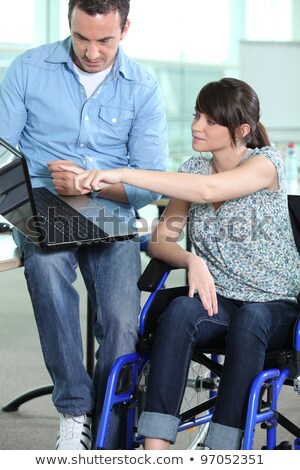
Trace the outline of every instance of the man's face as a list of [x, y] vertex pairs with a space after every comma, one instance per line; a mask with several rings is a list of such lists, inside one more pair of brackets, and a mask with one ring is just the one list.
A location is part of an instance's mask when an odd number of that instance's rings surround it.
[[91, 16], [75, 6], [71, 16], [70, 27], [73, 49], [73, 59], [75, 64], [82, 70], [89, 73], [93, 73], [103, 71], [113, 64], [118, 49], [119, 43], [126, 35], [130, 24], [128, 20], [122, 33], [121, 30], [119, 12], [111, 12], [105, 15], [99, 15]]

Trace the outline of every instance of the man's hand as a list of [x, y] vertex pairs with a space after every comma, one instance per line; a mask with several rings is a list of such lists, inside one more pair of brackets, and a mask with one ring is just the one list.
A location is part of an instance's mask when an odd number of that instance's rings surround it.
[[[79, 174], [84, 171], [82, 168], [75, 164], [71, 161], [65, 160], [57, 160], [48, 163], [48, 167], [51, 174], [52, 179], [55, 190], [60, 194], [66, 196], [72, 196], [82, 194], [87, 194], [91, 191], [87, 189], [78, 190], [74, 188], [74, 173]], [[62, 168], [62, 162], [66, 164], [67, 169]]]
[[[60, 165], [61, 170], [68, 172], [72, 172], [73, 176], [72, 177], [74, 187], [76, 191], [80, 192], [80, 194], [85, 194], [91, 191], [98, 191], [109, 188], [113, 185], [121, 182], [121, 169], [103, 170], [87, 170], [85, 171], [75, 165], [73, 166], [64, 163], [63, 161]], [[75, 178], [73, 173], [77, 175]]]

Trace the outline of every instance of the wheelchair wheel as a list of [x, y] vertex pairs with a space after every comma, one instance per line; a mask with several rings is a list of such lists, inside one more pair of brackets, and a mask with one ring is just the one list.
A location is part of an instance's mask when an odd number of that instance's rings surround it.
[[[192, 360], [189, 371], [187, 385], [182, 402], [181, 413], [189, 410], [209, 399], [210, 395], [210, 391], [205, 385], [205, 383], [214, 383], [213, 388], [217, 390], [218, 379], [211, 379], [211, 371], [203, 365], [193, 361]], [[197, 446], [203, 442], [207, 434], [209, 423], [205, 423], [205, 424], [193, 427], [184, 431], [179, 432], [175, 443], [172, 447], [173, 450], [190, 450], [197, 449]], [[137, 403], [137, 420], [144, 409], [145, 405], [148, 377], [149, 373], [150, 361], [143, 368], [141, 372], [138, 385]]]
[[[209, 390], [203, 385], [206, 380], [211, 381], [211, 371], [201, 364], [192, 361], [190, 367], [188, 377], [187, 386], [184, 395], [181, 408], [181, 413], [185, 412], [191, 409], [209, 399]], [[175, 450], [196, 450], [199, 445], [203, 443], [208, 431], [209, 423], [206, 423], [202, 425], [193, 427], [184, 431], [178, 432], [176, 442], [171, 448]]]

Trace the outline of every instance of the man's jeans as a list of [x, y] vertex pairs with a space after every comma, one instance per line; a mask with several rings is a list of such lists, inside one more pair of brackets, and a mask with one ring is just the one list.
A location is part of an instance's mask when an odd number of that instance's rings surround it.
[[[106, 387], [106, 383], [111, 364], [121, 355], [134, 352], [137, 341], [138, 317], [140, 310], [140, 295], [137, 285], [141, 270], [139, 244], [138, 239], [101, 244], [93, 247], [85, 247], [47, 252], [40, 249], [30, 242], [26, 242], [20, 232], [15, 231], [13, 236], [23, 252], [26, 279], [31, 298], [46, 366], [54, 383], [53, 402], [60, 413], [78, 415], [90, 412], [94, 409], [96, 392], [97, 400], [97, 409], [101, 409]], [[76, 269], [78, 264], [86, 285], [94, 315], [94, 333], [99, 346], [96, 354], [97, 360], [94, 379], [95, 387], [84, 366], [79, 313], [79, 295], [73, 285], [76, 278]]]
[[[173, 441], [177, 429], [180, 406], [184, 392], [193, 349], [198, 345], [202, 348], [216, 347], [227, 342], [225, 361], [213, 418], [213, 422], [225, 427], [224, 449], [228, 449], [226, 439], [226, 435], [230, 446], [240, 433], [236, 430], [244, 430], [248, 394], [250, 385], [255, 375], [263, 370], [265, 350], [279, 350], [292, 345], [294, 325], [299, 314], [299, 306], [291, 302], [279, 301], [260, 303], [247, 303], [231, 300], [218, 296], [219, 314], [209, 318], [197, 295], [193, 298], [183, 297], [175, 299], [164, 312], [159, 322], [151, 355], [151, 364], [145, 411], [140, 420], [138, 430], [141, 435]], [[214, 443], [210, 442], [208, 447], [215, 448]], [[230, 427], [234, 435], [230, 434]]]

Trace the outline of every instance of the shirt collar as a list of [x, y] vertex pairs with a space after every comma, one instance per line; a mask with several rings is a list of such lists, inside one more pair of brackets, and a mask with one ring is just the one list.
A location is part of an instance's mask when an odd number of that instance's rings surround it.
[[72, 60], [71, 51], [71, 38], [70, 36], [65, 39], [65, 40], [57, 42], [55, 47], [50, 53], [46, 60], [46, 62], [53, 63], [69, 63], [69, 65]]
[[124, 52], [121, 46], [119, 46], [117, 54], [113, 68], [113, 71], [112, 71], [114, 75], [121, 74], [125, 79], [129, 80], [133, 80], [133, 76], [132, 71], [130, 65], [130, 60]]

